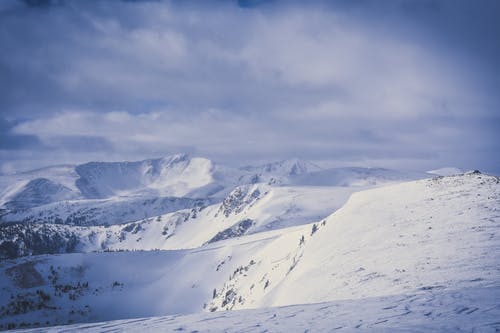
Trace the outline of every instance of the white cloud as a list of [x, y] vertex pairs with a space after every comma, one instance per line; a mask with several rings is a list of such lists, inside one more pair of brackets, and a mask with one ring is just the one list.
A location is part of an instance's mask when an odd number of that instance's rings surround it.
[[[23, 118], [13, 130], [16, 134], [35, 135], [56, 154], [71, 160], [80, 160], [85, 157], [141, 158], [183, 149], [226, 160], [271, 159], [295, 156], [317, 159], [360, 161], [419, 160], [424, 163], [462, 164], [464, 152], [485, 145], [491, 150], [492, 129], [478, 135], [481, 125], [470, 119], [472, 111], [480, 119], [490, 117], [498, 101], [483, 92], [481, 78], [472, 75], [459, 59], [426, 41], [383, 29], [347, 12], [330, 10], [317, 6], [285, 6], [279, 10], [244, 10], [228, 4], [209, 7], [153, 2], [134, 4], [103, 3], [97, 8], [74, 1], [72, 11], [63, 6], [39, 16], [8, 17], [0, 24], [21, 36], [15, 40], [0, 35], [0, 43], [10, 46], [8, 53], [0, 57], [0, 62], [16, 76], [5, 86], [10, 116]], [[112, 147], [113, 153], [70, 152], [64, 144], [64, 137], [84, 137], [101, 138]], [[42, 31], [40, 39], [32, 31]]]

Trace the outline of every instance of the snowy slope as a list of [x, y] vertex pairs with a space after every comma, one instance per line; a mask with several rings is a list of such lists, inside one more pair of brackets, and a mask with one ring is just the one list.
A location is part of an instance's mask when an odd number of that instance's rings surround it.
[[93, 162], [77, 166], [75, 169], [80, 177], [75, 183], [86, 198], [106, 198], [119, 195], [128, 195], [136, 193], [160, 196], [186, 196], [193, 190], [207, 185], [213, 181], [211, 173], [213, 166], [212, 161], [202, 158], [191, 158], [185, 154], [179, 154], [159, 159], [147, 160], [136, 162], [117, 162], [113, 163]]
[[36, 178], [24, 184], [14, 195], [10, 196], [9, 201], [5, 203], [5, 208], [20, 209], [26, 209], [58, 201], [78, 199], [79, 195], [64, 185], [60, 184], [45, 178]]
[[[0, 228], [0, 258], [10, 258], [22, 255], [81, 251], [86, 252], [107, 249], [136, 249], [140, 250], [194, 248], [210, 242], [257, 232], [303, 224], [326, 217], [333, 211], [341, 207], [356, 188], [337, 187], [275, 187], [264, 184], [238, 186], [222, 202], [213, 204], [208, 200], [181, 198], [170, 198], [127, 201], [102, 200], [101, 204], [96, 203], [80, 207], [85, 201], [70, 202], [65, 205], [54, 205], [58, 210], [50, 210], [38, 208], [39, 212], [32, 215], [32, 219], [41, 219], [55, 221], [60, 218], [64, 223], [73, 225], [53, 224], [11, 224]], [[137, 221], [120, 225], [104, 226], [92, 226], [103, 220], [112, 225], [132, 216], [137, 217]], [[51, 239], [57, 239], [60, 246], [55, 248], [49, 244]], [[159, 216], [141, 218], [154, 212]], [[78, 225], [91, 225], [85, 229]], [[68, 245], [63, 245], [66, 238]]]
[[5, 214], [2, 218], [2, 222], [43, 223], [60, 224], [86, 226], [105, 225], [121, 224], [184, 209], [208, 205], [215, 200], [208, 199], [194, 199], [186, 197], [156, 197], [152, 198], [132, 197], [115, 197], [108, 199], [90, 199], [58, 202], [32, 208], [28, 210], [14, 211]]
[[[328, 218], [308, 229], [290, 232], [253, 255], [255, 261], [260, 263], [254, 269], [225, 282], [220, 293], [209, 306], [213, 308], [248, 308], [328, 301], [335, 299], [352, 299], [402, 293], [420, 288], [456, 287], [467, 286], [472, 282], [493, 283], [498, 278], [500, 270], [498, 255], [500, 220], [500, 191], [499, 178], [473, 173], [461, 176], [440, 178], [406, 183], [354, 193], [347, 204]], [[233, 295], [228, 304], [226, 295], [230, 290]]]
[[[79, 197], [79, 192], [75, 184], [75, 182], [78, 177], [73, 166], [65, 165], [44, 168], [18, 174], [0, 175], [0, 207], [4, 205], [25, 191], [31, 189], [32, 191], [36, 191], [36, 183], [29, 186], [30, 182], [40, 179], [45, 179], [64, 188], [68, 189], [73, 193], [72, 197]], [[64, 198], [56, 197], [51, 200], [53, 201], [64, 200]]]
[[[161, 217], [161, 222], [156, 220], [149, 220], [149, 227], [144, 227], [144, 232], [131, 237], [120, 243], [116, 243], [110, 248], [143, 248], [144, 244], [148, 244], [149, 248], [173, 249], [198, 247], [208, 242], [213, 242], [254, 233], [304, 224], [327, 216], [333, 210], [340, 208], [347, 200], [353, 189], [339, 188], [295, 187], [274, 187], [263, 184], [256, 184], [237, 187], [220, 203], [202, 209], [190, 215], [179, 223], [179, 212]], [[150, 232], [153, 228], [165, 230], [164, 225], [170, 225], [165, 233], [164, 240], [159, 243], [154, 241], [150, 242], [144, 240], [148, 239], [153, 240], [157, 232]], [[170, 222], [173, 217], [175, 223]], [[239, 230], [235, 230], [239, 225]]]
[[500, 299], [500, 286], [492, 286], [453, 290], [421, 291], [414, 293], [356, 300], [339, 301], [313, 304], [305, 304], [281, 307], [226, 312], [222, 314], [204, 313], [122, 320], [89, 324], [62, 326], [46, 329], [26, 330], [30, 332], [101, 332], [105, 331], [120, 332], [172, 332], [177, 331], [196, 332], [335, 332], [339, 331], [390, 332], [492, 332], [500, 330], [498, 299]]
[[[495, 177], [472, 173], [467, 175], [404, 183], [355, 193], [341, 209], [327, 218], [312, 224], [274, 230], [221, 241], [190, 250], [101, 253], [30, 257], [1, 262], [0, 280], [3, 311], [0, 316], [2, 325], [24, 323], [48, 325], [174, 314], [188, 314], [205, 310], [242, 309], [324, 302], [335, 302], [325, 305], [308, 305], [297, 308], [298, 321], [332, 323], [337, 308], [352, 312], [341, 315], [339, 326], [355, 326], [352, 309], [366, 305], [362, 319], [367, 321], [367, 327], [419, 327], [426, 318], [434, 319], [450, 331], [455, 327], [453, 320], [470, 312], [469, 327], [484, 325], [499, 326], [492, 319], [498, 312], [498, 292], [500, 267], [498, 262], [500, 217], [500, 180]], [[256, 309], [254, 319], [237, 324], [239, 314], [177, 318], [174, 323], [188, 327], [200, 327], [189, 318], [213, 321], [219, 325], [248, 325], [270, 319], [265, 325], [288, 323], [286, 319], [276, 320], [268, 317], [292, 314], [290, 308], [280, 309]], [[139, 331], [136, 325], [171, 325], [161, 320], [152, 319], [123, 323]], [[118, 324], [110, 323], [96, 327], [111, 328]], [[229, 318], [224, 323], [215, 319], [221, 316]], [[384, 318], [385, 312], [396, 317]]]

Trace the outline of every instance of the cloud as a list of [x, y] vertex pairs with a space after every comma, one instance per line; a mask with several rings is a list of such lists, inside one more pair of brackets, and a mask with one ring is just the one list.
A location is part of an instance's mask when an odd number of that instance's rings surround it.
[[37, 149], [41, 147], [41, 144], [37, 136], [30, 134], [25, 135], [23, 134], [16, 134], [12, 132], [12, 128], [16, 125], [0, 117], [0, 150], [5, 150], [9, 151], [16, 150]]
[[[129, 159], [150, 157], [182, 150], [234, 163], [296, 156], [310, 159], [376, 165], [388, 163], [424, 168], [453, 164], [460, 167], [482, 167], [498, 170], [492, 153], [498, 148], [498, 119], [499, 99], [494, 89], [498, 71], [495, 61], [497, 33], [487, 33], [478, 24], [478, 10], [469, 10], [473, 23], [462, 45], [454, 39], [465, 29], [458, 23], [467, 15], [470, 4], [458, 0], [455, 6], [443, 2], [406, 0], [391, 2], [356, 1], [316, 2], [312, 4], [250, 1], [205, 5], [193, 2], [100, 2], [56, 1], [49, 5], [30, 7], [16, 3], [0, 8], [0, 30], [0, 42], [4, 49], [0, 56], [0, 109], [4, 118], [15, 120], [16, 126], [5, 131], [0, 146], [0, 162], [14, 168], [15, 161], [27, 161], [21, 146], [34, 152], [48, 146], [53, 160], [73, 162], [88, 159]], [[486, 14], [485, 25], [494, 27], [490, 15]], [[485, 11], [494, 5], [485, 1]]]
[[[280, 159], [297, 156], [308, 159], [330, 163], [334, 162], [370, 166], [380, 165], [388, 160], [394, 161], [412, 160], [412, 168], [422, 168], [450, 163], [471, 167], [475, 163], [485, 163], [499, 144], [493, 141], [484, 146], [484, 138], [494, 139], [497, 127], [491, 124], [489, 128], [478, 119], [468, 118], [454, 120], [459, 123], [468, 123], [454, 126], [433, 119], [433, 115], [423, 115], [424, 119], [396, 117], [392, 119], [378, 117], [369, 113], [359, 114], [342, 111], [340, 116], [334, 117], [336, 104], [326, 104], [318, 107], [319, 117], [289, 117], [287, 113], [271, 112], [266, 115], [242, 115], [224, 110], [209, 109], [192, 115], [166, 110], [146, 113], [69, 111], [47, 118], [23, 122], [12, 130], [17, 135], [34, 135], [46, 145], [76, 152], [83, 151], [79, 146], [86, 146], [88, 152], [101, 152], [104, 159], [108, 161], [111, 156], [105, 156], [106, 151], [113, 151], [113, 157], [144, 158], [183, 151], [225, 162]], [[482, 130], [482, 137], [474, 136]], [[321, 116], [328, 110], [327, 116]]]

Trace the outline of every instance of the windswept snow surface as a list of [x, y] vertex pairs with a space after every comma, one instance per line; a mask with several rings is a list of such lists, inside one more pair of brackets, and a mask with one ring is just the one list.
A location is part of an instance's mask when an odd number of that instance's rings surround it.
[[[92, 322], [176, 314], [189, 314], [204, 311], [255, 309], [251, 311], [130, 320], [122, 322], [76, 326], [74, 330], [152, 330], [187, 329], [203, 331], [216, 331], [229, 326], [229, 331], [258, 330], [280, 331], [297, 328], [321, 331], [338, 327], [422, 331], [494, 330], [498, 328], [500, 275], [499, 251], [500, 205], [500, 180], [496, 177], [474, 173], [463, 175], [422, 180], [356, 192], [343, 207], [328, 217], [314, 223], [232, 238], [185, 250], [48, 255], [0, 261], [1, 310], [0, 321], [2, 328], [39, 325], [47, 326], [79, 322]], [[238, 202], [252, 199], [255, 188], [236, 195], [236, 204], [226, 204], [220, 212], [238, 210]]]

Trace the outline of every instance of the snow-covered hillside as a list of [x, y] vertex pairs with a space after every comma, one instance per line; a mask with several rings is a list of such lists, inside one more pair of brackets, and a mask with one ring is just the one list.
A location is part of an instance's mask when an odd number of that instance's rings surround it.
[[188, 315], [179, 315], [122, 320], [89, 324], [62, 326], [46, 329], [33, 329], [26, 332], [101, 332], [105, 331], [120, 332], [229, 332], [316, 332], [320, 333], [342, 331], [383, 332], [495, 332], [500, 330], [498, 299], [500, 299], [500, 288], [496, 286], [470, 288], [458, 290], [449, 289], [445, 290], [423, 291], [401, 295], [395, 295], [362, 299], [298, 305], [250, 310], [233, 311], [222, 313], [200, 313]]
[[175, 211], [197, 207], [206, 206], [215, 201], [209, 198], [204, 198], [195, 199], [187, 197], [162, 197], [144, 198], [139, 197], [116, 197], [108, 199], [89, 199], [57, 202], [44, 205], [25, 210], [16, 210], [6, 213], [2, 218], [3, 222], [39, 223], [60, 224], [82, 226], [88, 226], [122, 224], [127, 222], [134, 221]]
[[[298, 225], [324, 218], [343, 205], [351, 193], [364, 189], [428, 176], [428, 174], [400, 172], [386, 169], [346, 168], [324, 170], [311, 163], [295, 159], [281, 161], [254, 167], [234, 168], [218, 165], [207, 159], [180, 154], [163, 158], [132, 162], [93, 162], [76, 166], [51, 167], [24, 173], [0, 177], [1, 192], [0, 221], [0, 258], [10, 258], [30, 254], [35, 254], [114, 249], [172, 249], [197, 247], [205, 243], [262, 231]], [[51, 238], [58, 239], [57, 246], [48, 244]]]
[[190, 192], [203, 187], [213, 182], [212, 172], [214, 165], [210, 160], [202, 158], [192, 158], [184, 154], [179, 154], [160, 159], [146, 160], [138, 162], [123, 162], [107, 163], [93, 162], [77, 166], [75, 170], [80, 177], [75, 183], [85, 197], [90, 198], [107, 198], [112, 196], [136, 194], [162, 196], [189, 196]]
[[[24, 196], [23, 193], [27, 194], [31, 191], [36, 196], [36, 193], [43, 193], [46, 195], [51, 193], [44, 193], [42, 184], [42, 189], [38, 190], [36, 180], [48, 181], [52, 184], [56, 184], [62, 188], [70, 190], [72, 194], [66, 199], [74, 198], [82, 198], [75, 183], [78, 178], [73, 166], [67, 165], [44, 168], [18, 174], [0, 175], [0, 207], [4, 206], [13, 200], [14, 204], [10, 204], [11, 208], [15, 208], [16, 198]], [[66, 198], [54, 196], [50, 201], [46, 200], [38, 204], [35, 196], [32, 203], [25, 197], [21, 206], [22, 208], [31, 207], [45, 203], [63, 200]]]
[[[500, 265], [498, 260], [500, 217], [500, 180], [496, 177], [474, 173], [464, 175], [427, 179], [356, 192], [343, 207], [328, 217], [309, 224], [280, 229], [212, 242], [200, 247], [184, 250], [48, 255], [0, 261], [1, 308], [0, 321], [4, 328], [24, 325], [48, 325], [199, 312], [258, 308], [249, 314], [253, 319], [236, 324], [242, 317], [236, 313], [216, 316], [201, 315], [101, 324], [93, 329], [125, 325], [137, 331], [140, 324], [152, 329], [182, 327], [197, 329], [199, 321], [213, 321], [212, 330], [229, 325], [270, 325], [287, 325], [286, 316], [303, 323], [319, 322], [333, 325], [338, 317], [338, 326], [373, 328], [395, 327], [422, 330], [443, 328], [451, 330], [461, 323], [470, 327], [495, 327], [498, 323], [492, 320], [498, 313], [498, 298]], [[242, 201], [252, 202], [257, 184], [240, 194], [233, 193], [236, 205], [230, 200], [217, 208], [218, 215], [233, 214]], [[329, 302], [330, 303], [279, 309], [267, 307]], [[361, 308], [362, 318], [356, 317], [353, 309]], [[312, 323], [311, 328], [321, 331], [321, 324]], [[468, 320], [452, 321], [468, 314]], [[264, 195], [253, 207], [266, 200]], [[223, 323], [216, 317], [227, 317]]]
[[[227, 281], [211, 304], [211, 308], [246, 308], [329, 301], [333, 299], [352, 299], [402, 293], [409, 290], [469, 286], [472, 282], [496, 283], [500, 272], [498, 257], [500, 222], [500, 183], [499, 178], [472, 173], [463, 176], [449, 177], [406, 183], [355, 193], [346, 205], [323, 221], [312, 225], [309, 229], [290, 232], [262, 249], [262, 254], [254, 253], [253, 257], [258, 267]], [[233, 296], [229, 303], [226, 295], [229, 291]]]
[[[308, 223], [326, 217], [333, 211], [341, 207], [356, 188], [348, 187], [276, 187], [265, 184], [239, 185], [219, 203], [210, 204], [210, 200], [179, 198], [167, 198], [155, 200], [120, 201], [104, 200], [101, 205], [94, 203], [75, 210], [75, 206], [87, 201], [77, 201], [67, 205], [53, 204], [59, 211], [42, 209], [42, 213], [51, 212], [49, 216], [34, 214], [34, 218], [60, 219], [67, 224], [42, 223], [19, 223], [4, 225], [0, 230], [0, 258], [11, 258], [23, 255], [66, 252], [85, 252], [110, 249], [119, 250], [134, 249], [141, 250], [194, 248], [206, 243], [253, 233]], [[104, 226], [92, 226], [101, 219], [111, 224], [119, 223], [126, 216], [137, 216], [137, 221], [118, 225]], [[153, 212], [156, 216], [139, 219]], [[84, 229], [80, 225], [91, 225]], [[170, 213], [162, 213], [170, 209]]]

